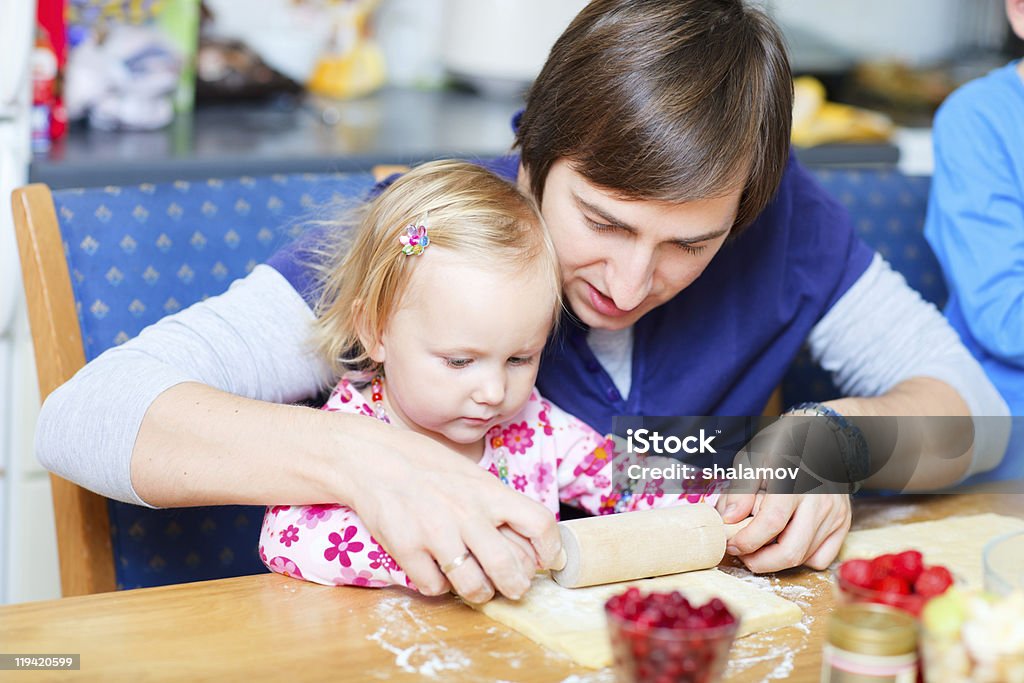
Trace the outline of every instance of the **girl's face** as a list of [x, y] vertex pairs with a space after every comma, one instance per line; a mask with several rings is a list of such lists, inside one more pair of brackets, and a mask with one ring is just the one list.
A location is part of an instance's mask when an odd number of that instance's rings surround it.
[[[736, 216], [742, 191], [738, 189], [720, 197], [678, 204], [644, 200], [626, 201], [594, 185], [572, 169], [567, 161], [561, 159], [551, 167], [545, 183], [542, 211], [558, 254], [564, 285], [564, 296], [575, 314], [590, 327], [613, 330], [627, 328], [654, 308], [668, 301], [696, 279], [725, 242]], [[520, 187], [528, 187], [525, 174], [520, 172]]]
[[487, 263], [477, 263], [433, 244], [418, 260], [406, 292], [378, 344], [369, 349], [374, 360], [383, 363], [385, 373], [384, 398], [392, 420], [454, 446], [478, 443], [491, 427], [516, 415], [527, 402], [536, 379], [540, 355], [551, 328], [557, 295], [550, 287], [550, 277], [545, 277], [535, 268], [521, 272]]

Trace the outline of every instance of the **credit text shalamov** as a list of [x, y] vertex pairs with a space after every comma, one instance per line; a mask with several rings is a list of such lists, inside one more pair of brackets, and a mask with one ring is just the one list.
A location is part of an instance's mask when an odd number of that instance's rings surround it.
[[[755, 467], [739, 463], [732, 467], [724, 467], [718, 464], [702, 468], [678, 462], [654, 467], [641, 464], [630, 464], [625, 473], [632, 479], [666, 479], [670, 480], [691, 479], [699, 476], [706, 479], [731, 480], [796, 480], [800, 467]], [[648, 454], [707, 453], [717, 453], [712, 444], [716, 435], [707, 435], [703, 428], [698, 435], [692, 435], [681, 438], [676, 436], [663, 437], [659, 432], [646, 429], [627, 429], [627, 449], [629, 453], [644, 455]]]

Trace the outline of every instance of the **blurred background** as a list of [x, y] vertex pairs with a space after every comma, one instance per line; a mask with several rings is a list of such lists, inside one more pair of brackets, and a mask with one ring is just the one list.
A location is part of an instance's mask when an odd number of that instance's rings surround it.
[[[276, 173], [369, 170], [375, 164], [412, 163], [448, 156], [493, 156], [507, 152], [513, 140], [509, 122], [557, 36], [587, 0], [37, 0], [4, 0], [0, 12], [0, 191], [5, 207], [0, 213], [0, 604], [60, 596], [48, 477], [35, 461], [32, 443], [38, 396], [8, 203], [11, 189], [27, 182], [45, 182], [55, 189]], [[930, 122], [935, 109], [954, 88], [1022, 53], [1006, 24], [1002, 0], [758, 0], [783, 26], [796, 75], [793, 141], [799, 158], [811, 165], [895, 164], [907, 174], [931, 174]]]

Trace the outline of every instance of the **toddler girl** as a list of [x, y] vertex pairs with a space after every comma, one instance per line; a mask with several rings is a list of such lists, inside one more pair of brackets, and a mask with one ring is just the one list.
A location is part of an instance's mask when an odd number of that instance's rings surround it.
[[[545, 505], [557, 516], [560, 502], [597, 514], [715, 499], [714, 493], [665, 494], [657, 482], [637, 492], [612, 486], [612, 442], [543, 398], [534, 388], [541, 353], [561, 310], [560, 275], [554, 250], [534, 203], [508, 182], [479, 167], [464, 162], [446, 161], [424, 164], [401, 177], [367, 206], [353, 240], [325, 247], [319, 266], [321, 291], [315, 332], [317, 347], [340, 380], [322, 409], [358, 413], [429, 436], [477, 463], [507, 485]], [[388, 552], [371, 535], [352, 510], [339, 504], [269, 507], [262, 528], [259, 553], [270, 570], [326, 585], [414, 586]], [[481, 572], [468, 549], [440, 567], [455, 585], [457, 572]]]

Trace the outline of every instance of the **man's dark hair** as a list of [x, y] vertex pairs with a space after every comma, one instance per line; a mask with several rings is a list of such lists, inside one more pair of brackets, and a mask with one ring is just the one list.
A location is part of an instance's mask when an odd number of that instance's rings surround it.
[[775, 25], [761, 10], [747, 6], [740, 0], [592, 0], [573, 21], [553, 47], [546, 64], [529, 92], [516, 141], [535, 198], [541, 203], [548, 171], [557, 160], [564, 159], [590, 182], [623, 198], [681, 202], [720, 196], [743, 184], [736, 228], [746, 227], [764, 208], [776, 192], [788, 158], [793, 94], [790, 66], [781, 34]]

